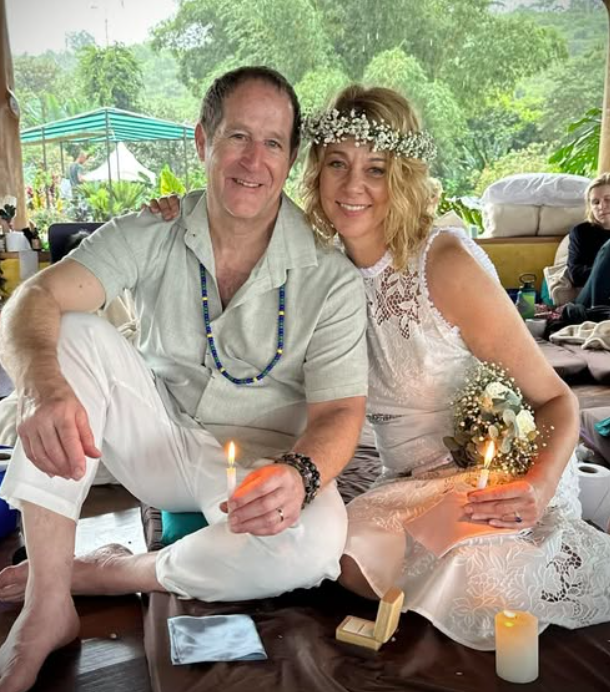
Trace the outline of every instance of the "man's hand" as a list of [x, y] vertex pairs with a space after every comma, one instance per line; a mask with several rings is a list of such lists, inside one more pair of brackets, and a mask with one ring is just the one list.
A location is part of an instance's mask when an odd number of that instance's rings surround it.
[[170, 221], [176, 218], [180, 212], [180, 198], [174, 194], [174, 195], [151, 199], [148, 204], [143, 204], [141, 209], [147, 209], [154, 214], [161, 214], [164, 221]]
[[96, 447], [86, 411], [69, 385], [65, 384], [54, 389], [52, 394], [47, 396], [33, 395], [24, 395], [19, 399], [17, 431], [21, 439], [26, 455], [38, 469], [52, 476], [58, 476], [68, 479], [80, 480], [85, 472], [86, 457], [99, 458], [102, 454]]
[[221, 504], [221, 510], [229, 512], [229, 526], [233, 533], [249, 533], [260, 536], [277, 534], [296, 523], [299, 519], [305, 494], [302, 478], [296, 469], [282, 463], [265, 466], [249, 474], [239, 486], [229, 501]]

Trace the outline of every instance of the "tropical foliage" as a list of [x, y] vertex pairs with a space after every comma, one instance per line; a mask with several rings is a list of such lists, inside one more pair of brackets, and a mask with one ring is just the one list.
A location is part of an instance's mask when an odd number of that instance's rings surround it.
[[[320, 110], [341, 87], [352, 81], [390, 85], [411, 99], [440, 148], [434, 172], [441, 179], [450, 198], [480, 193], [488, 183], [504, 175], [523, 170], [561, 170], [589, 175], [595, 170], [604, 79], [607, 32], [606, 11], [599, 0], [408, 0], [263, 0], [180, 0], [173, 16], [156, 27], [149, 42], [131, 47], [116, 45], [99, 47], [87, 32], [71, 33], [64, 52], [16, 56], [13, 63], [24, 128], [108, 105], [143, 112], [170, 120], [193, 123], [197, 117], [201, 95], [217, 74], [241, 64], [266, 64], [281, 70], [294, 85], [305, 110]], [[145, 142], [129, 145], [138, 159], [159, 176], [158, 193], [191, 188], [206, 181], [192, 143], [185, 144]], [[113, 195], [101, 185], [88, 195], [92, 205], [87, 213], [106, 214], [138, 200], [137, 191], [118, 190]], [[82, 143], [47, 147], [47, 164], [51, 174], [42, 189], [43, 203], [58, 178]], [[41, 147], [24, 147], [26, 180], [32, 187], [42, 162]], [[87, 146], [93, 155], [89, 165], [94, 168], [106, 158], [104, 146]], [[289, 178], [288, 189], [296, 195], [299, 164]]]

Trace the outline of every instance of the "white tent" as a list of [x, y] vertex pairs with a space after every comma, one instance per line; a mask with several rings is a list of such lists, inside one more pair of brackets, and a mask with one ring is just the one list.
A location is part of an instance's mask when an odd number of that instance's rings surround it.
[[132, 181], [141, 182], [144, 175], [147, 178], [154, 184], [156, 181], [156, 175], [139, 163], [123, 142], [118, 142], [115, 151], [111, 153], [109, 158], [100, 166], [94, 170], [83, 174], [86, 181], [108, 181], [108, 160], [110, 163], [110, 168], [112, 181]]

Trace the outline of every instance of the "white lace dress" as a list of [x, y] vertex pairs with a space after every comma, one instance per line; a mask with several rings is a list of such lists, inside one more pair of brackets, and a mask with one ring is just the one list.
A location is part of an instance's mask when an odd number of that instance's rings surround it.
[[[448, 453], [441, 439], [452, 432], [450, 401], [463, 382], [464, 373], [477, 362], [464, 343], [457, 328], [449, 325], [431, 302], [426, 283], [425, 267], [428, 250], [440, 232], [457, 234], [470, 253], [495, 277], [495, 272], [487, 255], [458, 229], [436, 229], [419, 257], [413, 259], [405, 273], [394, 272], [389, 254], [373, 267], [363, 270], [369, 313], [370, 384], [368, 409], [384, 471], [375, 487], [348, 505], [349, 531], [346, 553], [356, 561], [376, 593], [381, 596], [392, 584], [405, 590], [405, 610], [415, 610], [456, 641], [478, 650], [494, 649], [494, 616], [501, 609], [526, 610], [538, 616], [541, 631], [551, 624], [574, 628], [610, 620], [610, 536], [582, 522], [574, 457], [566, 469], [555, 496], [541, 521], [532, 530], [467, 539], [438, 558], [405, 530], [405, 523], [422, 514], [447, 489], [459, 488], [473, 476], [453, 467], [447, 476]], [[426, 479], [404, 476], [444, 465], [445, 471], [430, 472]]]

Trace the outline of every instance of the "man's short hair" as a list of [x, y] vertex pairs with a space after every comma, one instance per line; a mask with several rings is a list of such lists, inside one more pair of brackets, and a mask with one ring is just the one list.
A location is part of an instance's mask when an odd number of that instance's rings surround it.
[[200, 121], [207, 136], [212, 138], [223, 117], [223, 101], [242, 84], [249, 81], [263, 81], [275, 87], [289, 98], [293, 109], [294, 116], [290, 143], [291, 153], [297, 150], [300, 143], [301, 129], [301, 110], [295, 91], [286, 78], [274, 69], [263, 66], [245, 66], [228, 72], [216, 79], [205, 94], [202, 102], [200, 114]]

